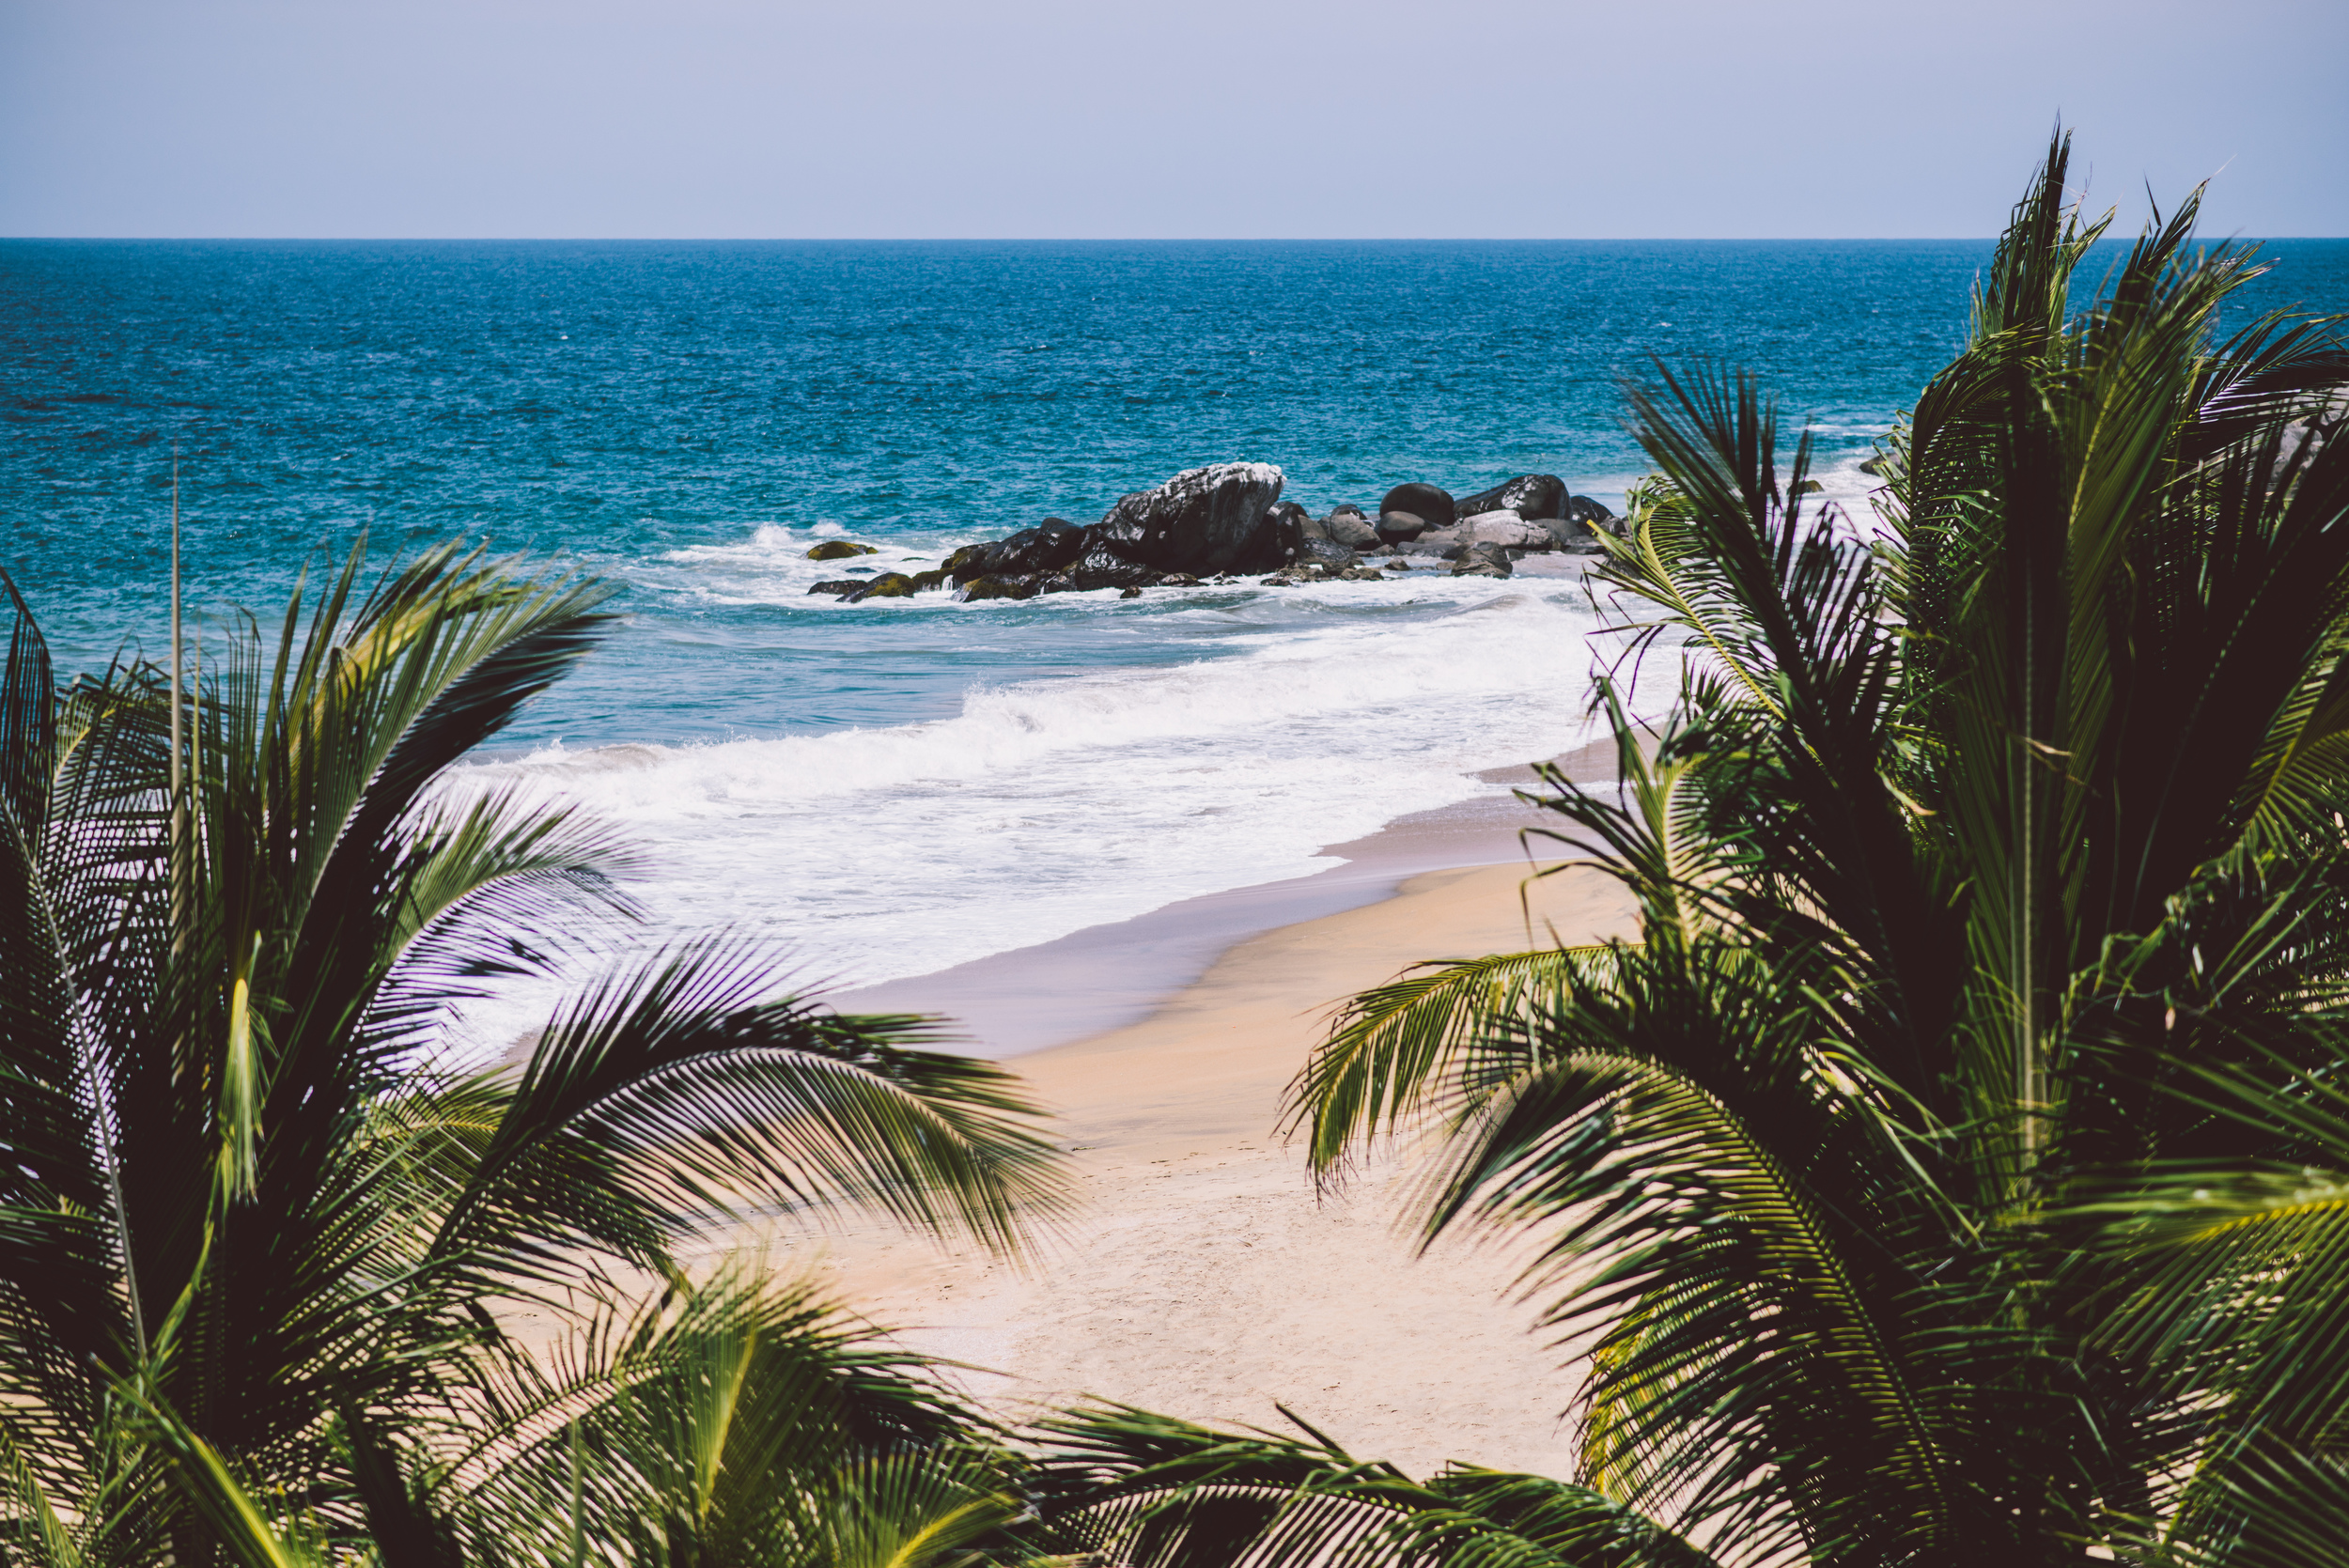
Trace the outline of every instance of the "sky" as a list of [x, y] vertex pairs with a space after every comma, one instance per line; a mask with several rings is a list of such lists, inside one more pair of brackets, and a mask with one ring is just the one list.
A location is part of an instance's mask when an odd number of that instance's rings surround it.
[[1883, 0], [880, 0], [828, 5], [747, 0], [0, 0], [0, 235], [99, 237], [1094, 238], [1955, 238], [1996, 233], [2059, 116], [2077, 131], [2076, 172], [2131, 222], [2215, 175], [2204, 234], [2349, 236], [2349, 8], [2341, 0], [1981, 0], [1884, 5]]

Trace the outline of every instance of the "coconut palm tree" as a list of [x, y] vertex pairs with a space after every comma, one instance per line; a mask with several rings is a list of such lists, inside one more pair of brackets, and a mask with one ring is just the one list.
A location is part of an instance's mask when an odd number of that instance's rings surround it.
[[[1012, 1250], [1059, 1199], [1055, 1159], [1012, 1079], [989, 1065], [941, 1053], [919, 1019], [844, 1017], [774, 990], [770, 955], [723, 939], [675, 945], [599, 982], [548, 1022], [517, 1071], [469, 1070], [443, 1048], [449, 1014], [504, 978], [549, 971], [599, 922], [630, 916], [627, 847], [577, 811], [451, 784], [450, 768], [572, 666], [611, 623], [602, 585], [446, 547], [361, 589], [361, 555], [288, 606], [280, 629], [219, 638], [194, 676], [132, 660], [59, 688], [30, 609], [4, 578], [13, 620], [0, 695], [0, 1550], [47, 1563], [211, 1562], [245, 1537], [205, 1490], [214, 1471], [334, 1550], [414, 1538], [400, 1499], [428, 1497], [445, 1455], [416, 1434], [535, 1374], [501, 1323], [524, 1307], [591, 1339], [620, 1298], [696, 1290], [678, 1264], [682, 1250], [748, 1214], [811, 1227], [853, 1212]], [[736, 1289], [715, 1298], [775, 1356], [851, 1368], [832, 1321]]]
[[1784, 450], [1773, 410], [1750, 379], [1701, 367], [1633, 395], [1635, 427], [1656, 467], [1603, 573], [1647, 658], [1683, 654], [1688, 674], [1670, 714], [1643, 727], [1604, 689], [1623, 766], [1619, 790], [1546, 780], [1562, 835], [1637, 900], [1638, 939], [1441, 964], [1354, 1000], [1293, 1090], [1294, 1112], [1326, 1177], [1381, 1137], [1422, 1126], [1434, 1138], [1427, 1233], [1476, 1222], [1532, 1231], [1544, 1248], [1524, 1283], [1590, 1370], [1576, 1401], [1584, 1489], [1728, 1562], [2070, 1564], [2098, 1557], [2247, 1564], [2339, 1560], [2349, 1461], [2349, 442], [2341, 441], [2349, 362], [2328, 324], [2269, 316], [2222, 334], [2219, 314], [2258, 266], [2247, 248], [2193, 246], [2196, 199], [2148, 229], [2085, 300], [2074, 280], [2106, 229], [2065, 204], [2068, 143], [2059, 137], [1976, 291], [1970, 342], [1890, 437], [1880, 533], [1813, 502], [1807, 436]]

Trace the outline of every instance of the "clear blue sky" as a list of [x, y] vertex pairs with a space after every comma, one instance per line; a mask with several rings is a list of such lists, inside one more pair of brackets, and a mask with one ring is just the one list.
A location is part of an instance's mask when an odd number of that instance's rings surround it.
[[2139, 215], [2147, 182], [2166, 200], [2217, 174], [2205, 233], [2349, 235], [2349, 2], [2320, 0], [884, 0], [817, 6], [784, 0], [0, 0], [0, 232], [9, 235], [372, 237], [1954, 237], [1995, 232], [2058, 113], [2075, 128], [2092, 195]]

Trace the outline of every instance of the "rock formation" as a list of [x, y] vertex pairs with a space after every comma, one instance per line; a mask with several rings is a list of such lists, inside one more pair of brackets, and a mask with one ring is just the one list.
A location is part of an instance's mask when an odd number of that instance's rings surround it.
[[1322, 525], [1328, 536], [1338, 543], [1358, 551], [1375, 549], [1385, 542], [1381, 532], [1372, 524], [1359, 507], [1343, 505], [1332, 510]]
[[1563, 481], [1552, 474], [1523, 474], [1455, 503], [1457, 515], [1467, 517], [1492, 511], [1509, 510], [1529, 520], [1540, 520], [1562, 517], [1569, 497]]
[[1564, 513], [1565, 520], [1584, 523], [1620, 536], [1625, 533], [1623, 520], [1614, 517], [1605, 505], [1588, 497], [1575, 496], [1569, 499]]
[[[1360, 507], [1342, 504], [1319, 520], [1280, 496], [1284, 475], [1269, 463], [1234, 462], [1184, 471], [1154, 489], [1128, 493], [1089, 527], [1055, 517], [999, 539], [959, 548], [936, 570], [821, 582], [808, 590], [855, 603], [955, 586], [964, 600], [1024, 599], [1053, 593], [1112, 590], [1134, 598], [1145, 588], [1232, 583], [1247, 573], [1272, 586], [1310, 582], [1385, 580], [1379, 566], [1401, 574], [1416, 560], [1432, 567], [1446, 562], [1455, 576], [1507, 577], [1515, 561], [1536, 551], [1597, 552], [1592, 526], [1622, 528], [1604, 506], [1584, 497], [1570, 497], [1556, 475], [1524, 474], [1458, 504], [1441, 488], [1415, 481], [1387, 491], [1376, 522]], [[874, 551], [872, 546], [830, 539], [808, 552], [818, 560]]]
[[1508, 548], [1497, 543], [1478, 542], [1466, 546], [1461, 556], [1452, 568], [1453, 576], [1509, 577], [1514, 574]]
[[1439, 528], [1450, 526], [1458, 515], [1452, 496], [1439, 487], [1423, 483], [1406, 483], [1390, 490], [1380, 504], [1380, 515], [1408, 513], [1421, 520], [1428, 527]]
[[1526, 520], [1514, 511], [1501, 510], [1486, 512], [1465, 518], [1454, 530], [1462, 545], [1494, 544], [1516, 550], [1543, 551], [1555, 548], [1557, 543], [1550, 530], [1542, 522]]
[[1099, 542], [1126, 561], [1160, 571], [1214, 572], [1277, 567], [1282, 563], [1268, 516], [1280, 494], [1284, 475], [1270, 464], [1235, 462], [1183, 472], [1155, 489], [1128, 494], [1112, 505], [1097, 529]]

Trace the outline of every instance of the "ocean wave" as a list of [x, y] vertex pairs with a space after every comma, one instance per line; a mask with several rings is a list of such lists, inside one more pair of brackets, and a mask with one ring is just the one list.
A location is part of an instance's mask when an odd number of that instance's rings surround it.
[[[1472, 774], [1563, 752], [1588, 737], [1593, 613], [1571, 598], [1486, 582], [1474, 602], [1433, 606], [1412, 620], [1336, 620], [1218, 658], [975, 688], [954, 717], [922, 723], [694, 745], [550, 746], [518, 759], [463, 769], [459, 788], [514, 788], [581, 805], [627, 831], [652, 868], [637, 892], [651, 914], [651, 935], [723, 926], [770, 935], [813, 973], [847, 986], [916, 974], [1147, 911], [1184, 897], [1322, 870], [1321, 847], [1367, 834], [1396, 816], [1501, 789]], [[483, 1010], [475, 1027], [490, 1041], [526, 1026], [530, 996]]]

